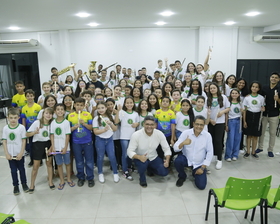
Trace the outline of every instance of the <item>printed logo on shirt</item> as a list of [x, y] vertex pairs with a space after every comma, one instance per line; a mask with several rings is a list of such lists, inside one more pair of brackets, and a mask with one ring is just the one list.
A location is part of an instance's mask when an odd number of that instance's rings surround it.
[[10, 133], [9, 135], [9, 139], [12, 141], [15, 140], [16, 136], [14, 133]]
[[255, 105], [257, 105], [258, 101], [256, 100], [252, 100], [252, 104]]
[[184, 127], [185, 126], [189, 126], [189, 122], [190, 123], [188, 119], [185, 119], [183, 122]]
[[106, 125], [107, 124], [103, 121], [102, 120], [101, 124], [104, 128]]
[[76, 115], [73, 114], [71, 115], [70, 116], [70, 117], [74, 117]]
[[56, 135], [61, 135], [62, 133], [62, 131], [60, 127], [57, 127], [55, 130]]
[[233, 111], [236, 113], [239, 113], [240, 111], [238, 107], [235, 107]]
[[48, 131], [43, 131], [42, 134], [43, 137], [48, 137]]
[[142, 121], [141, 124], [142, 128], [144, 125], [144, 121]]
[[218, 101], [213, 101], [212, 103], [212, 107], [217, 107], [218, 105]]
[[133, 120], [132, 119], [128, 119], [127, 123], [128, 121], [128, 124], [133, 124]]

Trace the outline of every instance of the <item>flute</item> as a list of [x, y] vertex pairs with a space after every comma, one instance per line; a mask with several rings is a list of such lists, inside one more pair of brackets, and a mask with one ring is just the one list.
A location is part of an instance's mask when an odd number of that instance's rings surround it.
[[[261, 126], [263, 114], [263, 111], [261, 111], [259, 123], [258, 127], [258, 131], [259, 131]], [[264, 103], [266, 99], [266, 95], [265, 98]]]
[[[0, 156], [0, 158], [6, 159], [6, 156]], [[12, 157], [12, 160], [17, 160], [17, 158], [16, 157]]]
[[46, 159], [48, 162], [48, 148], [46, 146], [45, 151], [46, 155]]
[[73, 110], [74, 102], [73, 100], [71, 103], [71, 110]]
[[[275, 99], [275, 103], [274, 107], [277, 108], [277, 101]], [[275, 90], [275, 95], [277, 95], [277, 90]]]
[[[51, 152], [50, 155], [62, 154], [62, 152]], [[69, 153], [69, 151], [65, 152], [68, 153]]]
[[57, 93], [57, 89], [56, 86], [57, 82], [55, 81], [54, 85], [54, 89], [55, 95], [55, 97]]
[[80, 132], [80, 109], [78, 112], [78, 124], [79, 126], [77, 132]]
[[107, 124], [105, 119], [100, 115], [100, 117], [105, 124], [108, 125], [110, 130], [113, 131], [109, 124]]

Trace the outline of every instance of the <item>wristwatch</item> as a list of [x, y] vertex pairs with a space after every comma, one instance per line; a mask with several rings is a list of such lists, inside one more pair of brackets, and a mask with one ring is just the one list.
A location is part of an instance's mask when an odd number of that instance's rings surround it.
[[201, 165], [200, 170], [201, 168], [204, 172], [204, 169], [207, 167], [202, 167]]

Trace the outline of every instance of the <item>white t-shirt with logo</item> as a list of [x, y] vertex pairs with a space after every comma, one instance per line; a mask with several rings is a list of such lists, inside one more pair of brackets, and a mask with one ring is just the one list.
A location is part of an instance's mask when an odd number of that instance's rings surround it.
[[152, 112], [148, 112], [146, 116], [145, 116], [139, 115], [139, 127], [138, 125], [137, 130], [139, 130], [143, 128], [143, 125], [145, 117], [148, 116], [153, 116], [153, 113]]
[[[54, 136], [54, 150], [59, 152], [65, 147], [65, 143], [66, 135], [70, 135], [71, 133], [70, 123], [69, 121], [65, 119], [61, 122], [57, 122], [56, 118], [55, 120], [52, 121], [50, 130], [50, 134], [53, 134]], [[68, 144], [67, 151], [70, 151], [70, 144]]]
[[190, 129], [190, 120], [189, 115], [185, 115], [181, 112], [177, 112], [179, 113], [176, 113], [176, 130], [178, 130], [182, 132], [185, 130]]
[[231, 119], [240, 118], [241, 114], [241, 109], [243, 109], [243, 107], [242, 103], [231, 103], [229, 114], [228, 118]]
[[221, 109], [218, 102], [218, 98], [217, 97], [213, 97], [211, 108], [211, 112], [210, 119], [214, 120], [218, 124], [226, 123], [225, 122], [225, 115], [224, 113], [221, 117], [217, 117], [218, 113], [223, 110], [230, 107], [230, 104], [226, 96], [224, 95], [222, 95], [223, 99], [223, 106]]
[[265, 101], [264, 97], [258, 94], [259, 95], [255, 96], [249, 95], [245, 97], [243, 103], [244, 107], [247, 107], [247, 111], [248, 110], [255, 113], [261, 111], [261, 107], [264, 106], [265, 106]]
[[36, 131], [37, 128], [39, 128], [39, 134], [35, 134], [33, 137], [33, 138], [32, 142], [36, 142], [39, 141], [44, 142], [50, 140], [50, 125], [43, 125], [42, 129], [41, 127], [40, 129], [40, 121], [38, 120], [34, 121], [33, 123], [27, 131], [28, 132], [32, 132]]
[[[205, 106], [205, 104], [201, 111], [198, 111], [197, 108], [193, 108], [194, 117], [199, 116], [197, 115], [203, 116], [206, 120], [207, 118], [207, 110]], [[208, 131], [208, 125], [205, 125], [204, 128], [205, 131]]]
[[[98, 116], [97, 116], [93, 119], [92, 126], [93, 124], [93, 128], [98, 128], [99, 130], [103, 130], [106, 126], [107, 125], [102, 119], [101, 122], [101, 126], [99, 126], [98, 121]], [[101, 138], [106, 138], [106, 139], [111, 137], [111, 135], [112, 137], [114, 133], [113, 131], [109, 129], [110, 130], [108, 130], [104, 133], [99, 134], [96, 136], [99, 136]], [[108, 117], [104, 117], [103, 115], [103, 119], [106, 121], [110, 119]]]
[[18, 124], [18, 126], [14, 128], [12, 128], [8, 125], [5, 125], [3, 129], [2, 135], [2, 139], [7, 141], [7, 148], [8, 152], [12, 157], [16, 156], [21, 152], [22, 144], [22, 139], [26, 139], [26, 132], [25, 128], [22, 124]]
[[130, 140], [131, 136], [136, 130], [136, 128], [133, 128], [131, 125], [134, 123], [139, 123], [139, 117], [138, 113], [134, 111], [131, 113], [129, 113], [123, 110], [120, 110], [119, 114], [119, 118], [121, 123], [120, 130], [120, 139], [129, 140]]

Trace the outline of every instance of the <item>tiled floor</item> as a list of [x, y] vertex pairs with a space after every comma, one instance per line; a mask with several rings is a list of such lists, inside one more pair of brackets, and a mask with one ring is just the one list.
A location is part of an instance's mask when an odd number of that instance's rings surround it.
[[[0, 213], [11, 213], [15, 214], [16, 219], [24, 219], [33, 224], [61, 224], [65, 223], [70, 224], [82, 223], [91, 224], [143, 224], [168, 224], [172, 223], [181, 224], [191, 224], [214, 223], [214, 210], [212, 206], [210, 210], [209, 221], [204, 221], [207, 196], [209, 188], [214, 187], [223, 187], [229, 176], [245, 178], [259, 178], [272, 175], [272, 187], [277, 187], [280, 183], [280, 177], [279, 168], [280, 156], [271, 159], [267, 157], [266, 153], [262, 153], [258, 161], [252, 158], [244, 160], [241, 156], [237, 162], [223, 162], [223, 167], [220, 171], [215, 170], [215, 163], [213, 162], [210, 168], [212, 172], [208, 177], [208, 182], [207, 189], [201, 191], [195, 188], [193, 183], [188, 179], [181, 188], [176, 188], [175, 183], [178, 177], [175, 168], [166, 178], [156, 177], [147, 177], [148, 187], [144, 189], [138, 185], [138, 174], [133, 174], [134, 180], [130, 182], [122, 177], [119, 183], [114, 183], [112, 174], [106, 165], [105, 174], [106, 182], [101, 185], [95, 177], [96, 185], [92, 188], [88, 188], [87, 183], [82, 187], [76, 187], [71, 188], [66, 185], [63, 191], [56, 190], [52, 192], [48, 187], [46, 170], [45, 166], [40, 168], [36, 182], [36, 189], [33, 195], [21, 192], [19, 196], [14, 196], [12, 192], [13, 188], [10, 174], [10, 170], [6, 159], [0, 159]], [[259, 223], [259, 211], [257, 211], [254, 223], [244, 219], [244, 213], [239, 211], [233, 211], [226, 209], [220, 209], [220, 214], [219, 219], [221, 224], [225, 223], [232, 224]], [[269, 210], [269, 224], [280, 224], [280, 211], [274, 210]], [[274, 151], [280, 151], [280, 142], [278, 137]], [[28, 181], [30, 181], [31, 168], [26, 168]], [[0, 120], [0, 129], [2, 130], [5, 120]], [[55, 178], [54, 183], [58, 186], [59, 180]], [[2, 145], [0, 151], [0, 155], [4, 155]], [[26, 157], [26, 164], [30, 158]], [[95, 176], [97, 176], [96, 169], [95, 170]], [[266, 142], [265, 146], [267, 146], [267, 135]]]

